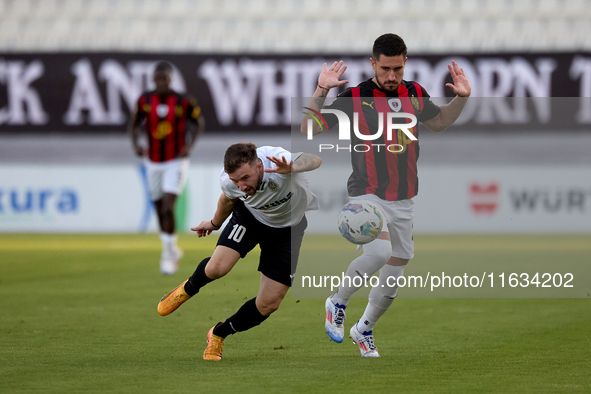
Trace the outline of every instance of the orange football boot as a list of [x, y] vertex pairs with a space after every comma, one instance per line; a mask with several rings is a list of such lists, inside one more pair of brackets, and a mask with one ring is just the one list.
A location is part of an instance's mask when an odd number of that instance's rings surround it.
[[189, 280], [185, 280], [183, 283], [173, 290], [165, 294], [160, 301], [157, 308], [158, 312], [161, 316], [166, 316], [173, 312], [179, 307], [186, 301], [191, 298], [184, 290], [184, 285]]
[[222, 338], [213, 334], [214, 328], [218, 326], [221, 322], [215, 326], [210, 329], [207, 335], [207, 342], [208, 344], [203, 354], [203, 360], [213, 360], [217, 361], [221, 360], [222, 356], [222, 350], [224, 342], [224, 338]]

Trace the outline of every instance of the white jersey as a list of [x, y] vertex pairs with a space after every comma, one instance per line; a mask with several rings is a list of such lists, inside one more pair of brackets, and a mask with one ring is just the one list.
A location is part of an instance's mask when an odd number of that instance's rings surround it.
[[[228, 174], [222, 169], [220, 180], [222, 190], [228, 198], [234, 200], [238, 198], [242, 200], [247, 208], [257, 220], [269, 226], [279, 228], [297, 225], [303, 218], [305, 211], [318, 209], [318, 199], [309, 189], [307, 178], [304, 173], [298, 173], [282, 174], [265, 172], [261, 184], [254, 195], [249, 196], [239, 190], [229, 178]], [[281, 158], [283, 156], [288, 162], [297, 158], [301, 154], [293, 154], [280, 147], [265, 146], [257, 148], [257, 154], [265, 169], [277, 167], [266, 156]]]

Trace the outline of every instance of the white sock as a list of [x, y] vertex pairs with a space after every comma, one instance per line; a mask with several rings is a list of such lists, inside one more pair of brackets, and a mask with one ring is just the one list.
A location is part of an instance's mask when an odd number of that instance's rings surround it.
[[369, 301], [363, 315], [357, 323], [356, 325], [359, 332], [362, 333], [368, 333], [372, 332], [375, 325], [378, 320], [388, 309], [382, 309], [373, 304], [371, 301]]
[[384, 266], [390, 257], [392, 252], [390, 240], [377, 239], [363, 246], [364, 253], [360, 256], [351, 262], [346, 273], [346, 277], [336, 293], [331, 296], [333, 303], [346, 306], [350, 298], [360, 287], [364, 285], [363, 281], [353, 279], [357, 277], [362, 277], [366, 274], [368, 278]]
[[177, 242], [177, 237], [175, 234], [171, 234], [163, 232], [160, 233], [160, 238], [162, 243], [163, 253], [172, 253], [175, 248], [176, 248]]
[[396, 297], [398, 287], [393, 278], [397, 279], [403, 276], [406, 265], [402, 266], [387, 265], [380, 269], [379, 282], [377, 286], [372, 288], [369, 297], [368, 304], [362, 317], [357, 323], [357, 328], [361, 333], [373, 331], [374, 326], [379, 319], [388, 309]]

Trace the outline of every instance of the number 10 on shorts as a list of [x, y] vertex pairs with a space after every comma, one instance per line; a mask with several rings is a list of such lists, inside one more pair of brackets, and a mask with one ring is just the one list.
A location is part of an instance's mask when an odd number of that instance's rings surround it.
[[231, 240], [233, 240], [238, 243], [241, 241], [247, 229], [243, 226], [238, 224], [235, 224], [228, 238]]

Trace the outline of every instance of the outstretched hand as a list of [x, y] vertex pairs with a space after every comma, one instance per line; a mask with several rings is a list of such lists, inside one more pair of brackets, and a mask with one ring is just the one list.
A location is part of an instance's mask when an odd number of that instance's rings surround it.
[[460, 97], [466, 97], [470, 96], [471, 92], [471, 86], [467, 78], [463, 69], [459, 68], [456, 62], [452, 60], [451, 65], [448, 65], [448, 68], [452, 77], [453, 83], [454, 84], [448, 83], [445, 85], [450, 88], [454, 93]]
[[219, 229], [219, 227], [214, 227], [210, 221], [202, 221], [198, 226], [194, 227], [191, 228], [191, 231], [195, 231], [198, 237], [203, 237], [208, 235], [212, 233], [211, 232]]
[[330, 89], [331, 88], [341, 86], [349, 82], [348, 80], [339, 81], [339, 79], [343, 74], [347, 68], [343, 61], [337, 62], [335, 61], [327, 70], [327, 63], [324, 63], [323, 70], [320, 75], [318, 79], [318, 85], [324, 88]]
[[275, 164], [277, 166], [274, 168], [268, 168], [264, 169], [264, 172], [272, 173], [287, 174], [292, 172], [292, 167], [293, 161], [287, 162], [287, 161], [283, 155], [281, 159], [280, 159], [276, 157], [266, 156], [269, 160]]

